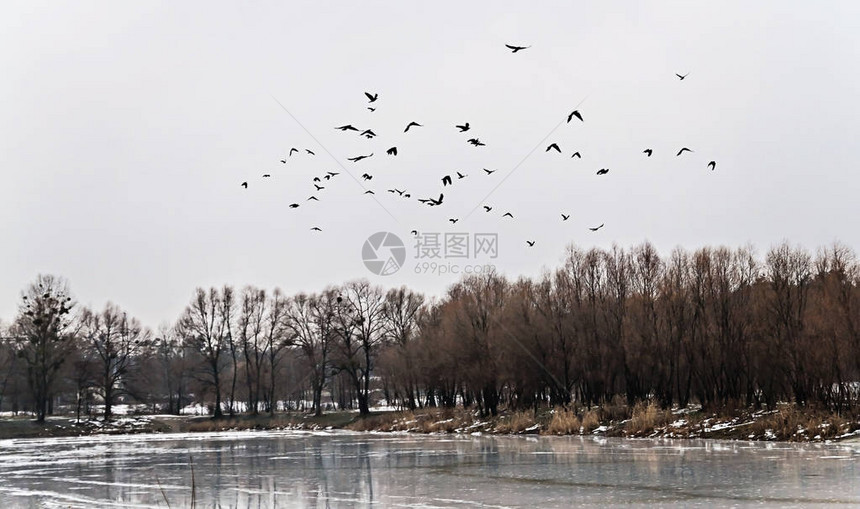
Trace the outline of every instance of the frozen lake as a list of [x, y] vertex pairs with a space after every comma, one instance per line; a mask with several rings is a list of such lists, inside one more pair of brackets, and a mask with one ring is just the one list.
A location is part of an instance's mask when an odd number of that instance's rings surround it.
[[231, 432], [205, 434], [109, 436], [15, 440], [0, 440], [0, 496], [4, 509], [15, 507], [167, 507], [166, 499], [173, 508], [191, 506], [191, 462], [193, 462], [197, 507], [245, 508], [294, 507], [568, 507], [572, 505], [677, 506], [809, 506], [829, 504], [860, 505], [860, 443], [804, 444], [666, 440], [631, 440], [590, 437], [516, 437], [380, 434], [337, 432]]

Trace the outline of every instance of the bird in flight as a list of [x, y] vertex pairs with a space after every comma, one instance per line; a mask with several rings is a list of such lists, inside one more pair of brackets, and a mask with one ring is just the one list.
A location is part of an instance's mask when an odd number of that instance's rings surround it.
[[320, 177], [314, 177], [313, 180], [313, 182], [321, 182], [321, 181]]
[[375, 194], [372, 190], [368, 190], [363, 194]]
[[320, 186], [316, 184], [314, 184], [314, 188], [315, 187], [317, 191], [325, 189], [325, 187], [324, 186]]
[[311, 155], [315, 155], [315, 153], [309, 149], [305, 149], [308, 154]]
[[313, 227], [309, 230], [314, 231], [320, 231], [320, 232], [322, 231], [321, 228], [317, 227]]
[[433, 206], [441, 204], [443, 200], [444, 196], [441, 192], [439, 198], [435, 200], [431, 198], [429, 200], [429, 205]]
[[243, 182], [242, 181], [241, 186], [247, 189], [248, 185], [248, 183], [247, 182]]
[[572, 158], [576, 157], [581, 159], [581, 156], [580, 152], [576, 151], [571, 157]]
[[373, 178], [372, 175], [368, 174], [369, 173], [365, 173], [361, 175], [364, 180], [370, 180]]
[[312, 201], [310, 200], [316, 201], [320, 201], [314, 196], [310, 196], [307, 201]]
[[298, 208], [299, 206], [299, 204], [297, 203], [293, 203], [289, 205], [289, 208]]
[[710, 161], [707, 166], [713, 171], [715, 169], [716, 163], [715, 161]]
[[551, 150], [552, 149], [556, 150], [559, 153], [561, 153], [561, 151], [559, 147], [556, 143], [551, 143], [546, 149], [547, 152]]
[[455, 125], [455, 127], [459, 129], [459, 132], [465, 132], [469, 130], [470, 129], [470, 125], [469, 122], [467, 122], [461, 125]]
[[506, 212], [502, 217], [508, 217], [513, 218], [513, 216], [510, 212]]
[[451, 184], [452, 184], [452, 181], [451, 176], [447, 175], [442, 178], [443, 187], [444, 186]]
[[561, 216], [563, 221], [567, 221], [569, 219], [570, 215], [566, 215], [562, 213]]
[[287, 160], [285, 159], [281, 159], [280, 162], [283, 162], [281, 163], [286, 164], [287, 162]]
[[485, 146], [485, 143], [481, 142], [478, 138], [472, 138], [466, 141], [474, 146]]
[[397, 154], [397, 148], [395, 147], [391, 147], [385, 152], [389, 155], [396, 156]]
[[327, 177], [333, 177], [339, 175], [339, 173], [335, 172], [327, 172]]
[[372, 112], [373, 112], [377, 109], [373, 107], [367, 107], [368, 110]]
[[588, 229], [592, 231], [596, 231], [598, 230], [604, 226], [603, 222], [602, 224], [596, 227], [591, 227]]
[[347, 124], [348, 125], [338, 126], [340, 127], [335, 127], [336, 130], [347, 131], [359, 131], [358, 129], [351, 125]]
[[507, 48], [512, 50], [512, 53], [516, 53], [516, 52], [530, 48], [530, 46], [522, 47], [524, 46], [514, 46], [516, 45], [504, 44]]
[[571, 112], [567, 118], [567, 120], [568, 124], [574, 117], [578, 118], [580, 121], [584, 121], [581, 115], [578, 110], [573, 110], [575, 111]]
[[492, 207], [490, 206], [485, 206], [487, 205], [483, 206], [483, 208], [484, 208], [486, 212], [490, 212], [492, 209]]
[[642, 152], [645, 153], [649, 158], [652, 154], [653, 150], [649, 148], [647, 149], [646, 149]]
[[272, 176], [269, 174], [263, 174], [263, 176], [261, 177], [265, 178], [269, 178]]
[[676, 73], [676, 76], [680, 79], [678, 80], [683, 80], [689, 75], [689, 71], [687, 74], [681, 75]]
[[529, 247], [533, 247], [534, 246], [536, 241], [526, 241], [526, 243], [527, 243]]
[[450, 218], [449, 220], [452, 224], [456, 224], [457, 223], [459, 219], [455, 218]]
[[683, 152], [687, 151], [688, 152], [693, 152], [691, 149], [684, 147], [679, 150], [679, 151], [676, 155], [676, 156], [680, 156]]
[[459, 172], [460, 171], [456, 172], [458, 179], [462, 179], [467, 177], [469, 175], [465, 175], [461, 173]]
[[410, 233], [415, 236], [417, 236], [418, 232], [417, 230], [411, 230], [411, 232]]
[[608, 173], [609, 171], [609, 169], [605, 168], [603, 168], [597, 171], [597, 175], [603, 175]]
[[365, 94], [367, 97], [370, 103], [371, 103], [375, 102], [378, 98], [378, 93], [376, 93], [372, 95], [370, 93], [366, 92], [365, 93]]
[[348, 160], [353, 162], [357, 162], [363, 159], [373, 156], [373, 153], [369, 154], [371, 155], [362, 155], [351, 158], [348, 158]]
[[489, 170], [485, 168], [482, 170], [484, 171], [489, 175], [497, 171], [498, 170]]
[[294, 148], [291, 148], [289, 152], [289, 154], [290, 158], [293, 153], [294, 152], [298, 153], [298, 149]]
[[413, 121], [412, 121], [405, 127], [407, 128], [403, 131], [407, 133], [409, 129], [414, 126], [418, 127], [422, 127], [423, 125]]
[[360, 133], [361, 136], [364, 136], [369, 139], [370, 139], [377, 135], [370, 129], [368, 129]]

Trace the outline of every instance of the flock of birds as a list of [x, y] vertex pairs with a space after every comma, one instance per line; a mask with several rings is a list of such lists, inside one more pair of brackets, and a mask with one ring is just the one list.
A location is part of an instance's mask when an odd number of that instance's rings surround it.
[[[350, 124], [334, 127], [343, 133], [354, 132], [367, 139], [373, 139], [378, 135], [371, 129], [359, 129]], [[337, 172], [326, 172], [325, 175], [313, 177], [313, 185], [317, 193], [324, 190], [327, 182], [341, 174]], [[444, 193], [440, 192], [438, 197], [431, 196], [416, 199], [422, 204], [433, 207], [442, 205], [445, 197]], [[379, 93], [363, 92], [368, 101], [367, 109], [371, 112], [376, 111], [376, 104], [379, 99]], [[395, 187], [386, 191], [404, 199], [411, 199], [413, 194]], [[567, 115], [567, 124], [576, 119], [581, 122], [585, 121], [580, 111], [576, 109]], [[487, 145], [476, 136], [466, 139], [467, 143], [477, 148]], [[448, 174], [441, 177], [442, 187], [453, 186], [455, 181], [454, 177]], [[303, 153], [298, 148], [292, 147], [286, 157], [279, 161], [286, 165], [293, 155]], [[375, 156], [371, 153], [347, 158], [353, 164]], [[469, 132], [472, 128], [469, 122], [453, 125], [461, 133]], [[554, 151], [562, 155], [562, 150], [557, 143], [551, 143], [546, 147], [545, 152]], [[402, 133], [409, 133], [411, 129], [425, 126], [415, 121], [410, 121]], [[505, 44], [505, 47], [516, 53], [531, 47]], [[392, 146], [385, 151], [388, 156], [398, 156], [398, 146]], [[681, 147], [675, 157], [680, 157], [686, 152], [694, 152], [689, 147]], [[374, 176], [366, 172], [361, 175], [362, 181], [371, 181]], [[610, 168], [601, 168], [595, 173], [600, 176], [610, 173]], [[470, 175], [455, 171], [456, 180], [462, 180]], [[514, 219], [513, 212], [505, 211], [501, 218]], [[711, 160], [706, 167], [712, 171], [716, 169], [716, 161]], [[486, 176], [492, 176], [497, 170], [482, 168]], [[604, 222], [597, 226], [589, 227], [590, 231], [595, 232], [604, 227]], [[495, 207], [483, 204], [483, 208], [486, 213], [491, 213]], [[651, 158], [654, 149], [646, 148], [642, 153]], [[571, 216], [562, 212], [560, 221], [568, 221]], [[305, 201], [320, 201], [315, 193]], [[526, 240], [527, 247], [534, 247], [536, 240]], [[315, 152], [304, 148], [305, 155], [315, 156]], [[675, 74], [682, 82], [689, 74]], [[572, 153], [571, 158], [582, 158], [579, 151]], [[312, 226], [310, 231], [323, 232], [319, 226]], [[450, 224], [456, 224], [460, 218], [448, 218]], [[300, 208], [300, 203], [290, 203], [289, 208]], [[261, 178], [267, 179], [271, 177], [271, 173], [264, 173]], [[364, 194], [374, 195], [375, 191], [367, 189]], [[248, 189], [248, 181], [243, 181], [241, 187]], [[418, 230], [412, 230], [411, 235], [418, 235]]]

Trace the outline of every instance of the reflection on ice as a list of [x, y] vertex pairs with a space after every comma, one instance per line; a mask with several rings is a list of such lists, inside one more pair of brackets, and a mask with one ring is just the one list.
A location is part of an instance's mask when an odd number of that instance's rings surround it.
[[190, 461], [194, 466], [196, 498], [201, 507], [304, 507], [353, 506], [450, 507], [472, 505], [487, 507], [538, 507], [617, 504], [678, 506], [763, 504], [777, 506], [843, 503], [860, 504], [859, 444], [800, 444], [670, 440], [629, 440], [583, 437], [436, 436], [335, 432], [263, 432], [245, 431], [202, 434], [100, 436], [0, 441], [0, 499], [12, 501], [4, 507], [166, 507], [165, 498], [174, 508], [190, 505], [192, 488]]

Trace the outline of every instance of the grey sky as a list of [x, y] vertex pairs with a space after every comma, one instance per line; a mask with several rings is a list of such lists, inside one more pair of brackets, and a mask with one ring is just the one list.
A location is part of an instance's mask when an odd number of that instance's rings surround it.
[[[837, 239], [855, 248], [860, 245], [857, 156], [860, 133], [860, 2], [753, 2], [555, 3], [536, 9], [523, 2], [340, 3], [102, 2], [4, 2], [0, 16], [0, 162], [3, 166], [0, 187], [0, 319], [13, 319], [20, 292], [39, 272], [65, 275], [81, 304], [99, 307], [111, 299], [151, 326], [176, 319], [197, 286], [230, 284], [312, 291], [361, 276], [387, 286], [405, 284], [438, 296], [456, 276], [415, 275], [411, 242], [406, 266], [394, 276], [375, 277], [361, 264], [361, 243], [375, 231], [393, 231], [407, 240], [409, 230], [499, 232], [499, 257], [492, 261], [507, 276], [534, 275], [559, 264], [565, 245], [626, 246], [648, 239], [666, 254], [675, 246], [755, 244], [761, 252], [784, 238], [812, 249]], [[450, 227], [448, 217], [463, 217], [582, 100], [583, 123], [562, 124], [486, 202], [496, 208]], [[406, 188], [414, 197], [438, 196], [441, 176], [458, 170], [470, 176], [445, 190], [445, 205], [430, 208], [385, 192], [390, 187]], [[355, 174], [372, 173], [369, 186], [396, 222], [338, 166]], [[470, 147], [453, 126], [467, 121], [486, 147]], [[347, 123], [377, 132], [371, 141], [332, 128]], [[342, 173], [316, 194], [310, 179], [329, 170]], [[317, 156], [295, 155], [286, 166], [277, 161], [292, 147], [313, 149]], [[364, 91], [379, 92], [377, 112], [367, 112]], [[321, 146], [272, 100], [274, 94], [316, 138]], [[544, 153], [549, 142], [558, 142], [565, 154]], [[373, 152], [375, 157], [355, 164], [345, 158]], [[504, 43], [533, 46], [511, 55]], [[402, 133], [411, 119], [426, 126]], [[393, 144], [400, 150], [396, 158], [383, 154]], [[608, 176], [594, 175], [602, 166], [612, 169]], [[705, 169], [711, 159], [718, 161], [715, 173]], [[682, 145], [695, 152], [674, 157]], [[606, 223], [596, 234], [586, 227]], [[483, 167], [500, 170], [488, 178]], [[500, 219], [508, 209], [517, 219]], [[691, 74], [681, 83], [674, 73]], [[304, 201], [314, 193], [322, 202]], [[562, 224], [560, 212], [573, 215]]]

